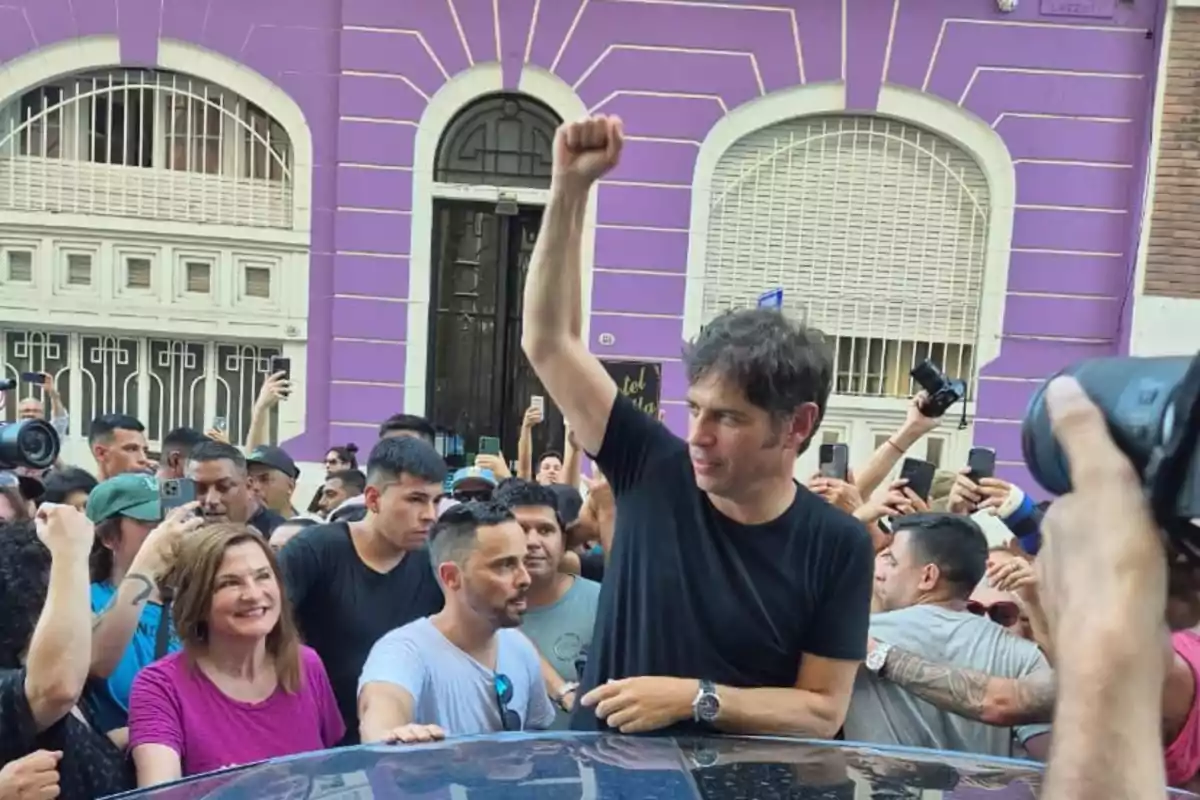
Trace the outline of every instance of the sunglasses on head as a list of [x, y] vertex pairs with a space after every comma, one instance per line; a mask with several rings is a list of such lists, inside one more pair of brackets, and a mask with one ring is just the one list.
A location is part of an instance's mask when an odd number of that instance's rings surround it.
[[977, 616], [986, 616], [996, 623], [1004, 627], [1010, 627], [1020, 620], [1020, 608], [1014, 601], [1001, 601], [988, 605], [973, 600], [967, 602], [967, 611]]
[[523, 729], [522, 721], [519, 713], [510, 707], [513, 697], [513, 686], [510, 678], [502, 673], [496, 673], [493, 679], [493, 687], [499, 710], [504, 731], [519, 731]]

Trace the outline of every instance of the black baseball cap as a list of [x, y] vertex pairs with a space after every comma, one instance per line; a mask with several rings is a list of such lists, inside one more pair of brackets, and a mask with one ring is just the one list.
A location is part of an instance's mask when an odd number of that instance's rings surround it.
[[282, 448], [268, 445], [260, 445], [249, 454], [246, 459], [249, 464], [260, 464], [281, 472], [295, 480], [299, 478], [300, 472], [293, 459]]
[[0, 487], [16, 488], [25, 500], [36, 501], [44, 494], [44, 484], [37, 478], [11, 471], [0, 471]]

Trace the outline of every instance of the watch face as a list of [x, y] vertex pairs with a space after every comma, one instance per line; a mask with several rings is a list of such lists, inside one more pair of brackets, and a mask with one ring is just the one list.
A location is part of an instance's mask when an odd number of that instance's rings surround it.
[[879, 646], [869, 654], [865, 660], [865, 664], [870, 671], [877, 672], [883, 667], [887, 657], [887, 648]]
[[719, 700], [717, 696], [713, 694], [706, 694], [699, 699], [697, 710], [697, 714], [701, 720], [710, 722], [716, 719], [719, 712]]

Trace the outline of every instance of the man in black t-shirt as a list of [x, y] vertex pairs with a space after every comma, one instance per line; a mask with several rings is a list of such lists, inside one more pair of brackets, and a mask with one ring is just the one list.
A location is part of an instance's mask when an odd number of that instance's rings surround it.
[[443, 595], [435, 577], [427, 545], [446, 473], [444, 461], [432, 446], [420, 438], [406, 436], [381, 439], [372, 450], [367, 465], [367, 484], [363, 496], [367, 514], [361, 521], [312, 526], [301, 531], [280, 550], [279, 559], [288, 598], [305, 642], [321, 656], [347, 729], [343, 744], [358, 743], [357, 682], [372, 645], [384, 634], [417, 619], [439, 612], [443, 605]]
[[285, 522], [283, 517], [265, 506], [252, 490], [247, 460], [238, 448], [226, 443], [209, 440], [195, 446], [188, 457], [186, 474], [195, 484], [196, 500], [200, 502], [199, 512], [207, 521], [244, 523], [254, 527], [265, 537], [269, 538], [274, 529]]
[[796, 458], [808, 447], [819, 425], [831, 389], [832, 357], [819, 334], [790, 324], [778, 311], [757, 309], [724, 314], [711, 321], [684, 352], [691, 415], [686, 442], [619, 395], [616, 384], [582, 339], [580, 309], [582, 231], [590, 187], [617, 164], [623, 139], [620, 120], [603, 116], [561, 127], [555, 141], [553, 184], [526, 282], [522, 348], [584, 449], [594, 456], [615, 494], [617, 527], [605, 575], [594, 639], [573, 724], [577, 728], [612, 727], [628, 733], [690, 726], [753, 734], [788, 733], [833, 737], [843, 723], [858, 666], [865, 653], [874, 555], [868, 533], [859, 523], [798, 485], [792, 478]]

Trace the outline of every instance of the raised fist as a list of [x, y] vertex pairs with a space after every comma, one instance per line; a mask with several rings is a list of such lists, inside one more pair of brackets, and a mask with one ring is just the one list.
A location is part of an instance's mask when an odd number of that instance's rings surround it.
[[599, 115], [580, 122], [568, 123], [560, 126], [556, 134], [554, 155], [554, 172], [556, 180], [573, 182], [586, 189], [618, 164], [623, 142], [623, 132], [621, 120], [614, 116]]

